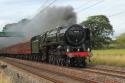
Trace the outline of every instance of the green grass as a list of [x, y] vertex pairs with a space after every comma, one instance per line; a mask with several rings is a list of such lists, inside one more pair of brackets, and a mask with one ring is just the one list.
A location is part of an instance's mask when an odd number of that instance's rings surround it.
[[125, 49], [108, 49], [106, 50], [95, 50], [91, 51], [93, 52], [93, 55], [125, 55]]
[[107, 50], [93, 50], [92, 63], [93, 64], [98, 64], [107, 65], [116, 66], [125, 67], [125, 49], [109, 49]]

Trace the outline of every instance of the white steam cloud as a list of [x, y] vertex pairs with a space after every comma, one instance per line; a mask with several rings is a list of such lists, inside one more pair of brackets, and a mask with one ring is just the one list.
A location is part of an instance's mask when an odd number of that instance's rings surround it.
[[21, 42], [27, 41], [31, 39], [30, 38], [36, 35], [42, 34], [42, 33], [54, 28], [58, 27], [59, 26], [65, 25], [69, 26], [73, 24], [76, 24], [76, 13], [75, 13], [73, 8], [69, 6], [65, 7], [53, 7], [49, 8], [44, 11], [40, 11], [40, 13], [35, 16], [35, 17], [30, 20], [24, 19], [20, 21], [17, 23], [9, 24], [5, 26], [7, 28], [3, 31], [6, 32], [17, 32], [22, 34], [24, 36], [22, 37], [18, 38], [12, 37], [14, 38], [0, 38], [0, 45], [1, 47], [6, 46], [7, 46]]

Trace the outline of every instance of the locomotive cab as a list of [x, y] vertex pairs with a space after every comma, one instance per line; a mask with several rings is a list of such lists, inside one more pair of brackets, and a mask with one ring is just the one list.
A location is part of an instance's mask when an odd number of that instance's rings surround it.
[[34, 36], [36, 37], [32, 37], [31, 42], [31, 50], [32, 54], [36, 54], [39, 53], [39, 36]]

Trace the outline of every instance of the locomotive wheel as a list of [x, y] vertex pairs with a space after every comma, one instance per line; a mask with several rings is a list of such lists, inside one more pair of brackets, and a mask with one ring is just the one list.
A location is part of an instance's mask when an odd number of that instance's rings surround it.
[[57, 65], [60, 65], [60, 57], [57, 61]]
[[41, 58], [42, 63], [43, 62], [47, 62], [47, 60], [46, 53], [42, 53]]
[[35, 55], [33, 55], [33, 59], [35, 62]]
[[83, 64], [85, 68], [87, 64], [86, 60], [86, 57], [83, 58]]
[[57, 60], [57, 65], [61, 66], [62, 61], [60, 56]]
[[54, 57], [49, 58], [52, 60], [50, 60], [51, 64], [54, 64]]
[[68, 57], [66, 57], [65, 65], [68, 67], [72, 66], [71, 65], [71, 59]]
[[53, 50], [49, 49], [48, 54], [49, 55], [48, 58], [48, 63], [53, 64], [55, 64], [55, 60], [54, 62], [55, 58], [54, 60]]
[[86, 58], [84, 57], [83, 57], [79, 58], [78, 68], [79, 67], [86, 67]]
[[86, 58], [84, 57], [74, 57], [72, 61], [73, 65], [73, 66], [78, 67], [86, 67]]
[[55, 64], [53, 63], [54, 59], [52, 55], [49, 55], [49, 63], [51, 64]]
[[55, 56], [54, 58], [51, 54], [51, 58], [49, 58], [51, 64], [56, 64], [56, 62], [55, 59], [56, 61]]
[[40, 62], [40, 57], [41, 59], [40, 55], [37, 55], [37, 61]]
[[64, 66], [64, 58], [59, 59], [61, 60], [60, 65], [63, 66]]

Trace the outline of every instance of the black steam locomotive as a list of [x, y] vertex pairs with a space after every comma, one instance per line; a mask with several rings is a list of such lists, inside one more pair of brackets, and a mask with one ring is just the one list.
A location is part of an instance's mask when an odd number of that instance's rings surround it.
[[31, 49], [32, 54], [36, 54], [39, 55], [39, 59], [43, 62], [49, 63], [52, 64], [61, 65], [72, 66], [76, 66], [85, 67], [86, 65], [86, 61], [88, 56], [89, 58], [91, 53], [90, 34], [90, 30], [87, 28], [85, 28], [77, 24], [75, 24], [69, 27], [65, 26], [56, 28], [52, 30], [48, 31], [41, 35], [36, 36], [31, 39]]

